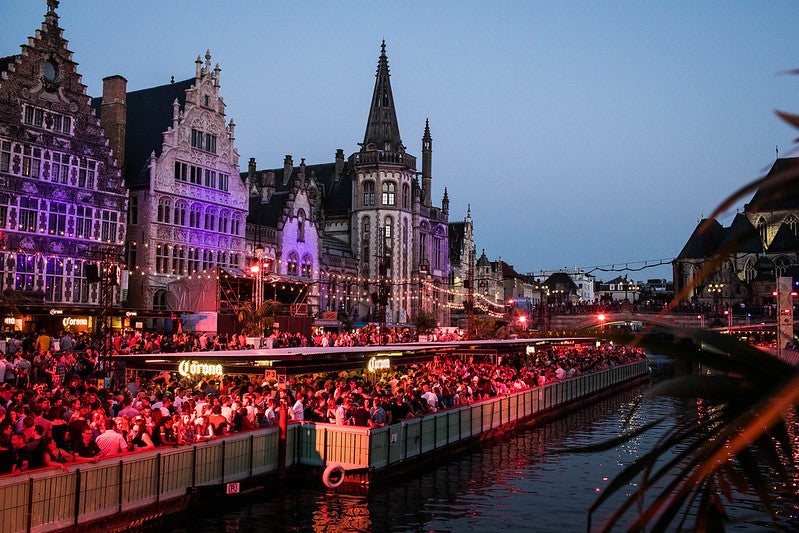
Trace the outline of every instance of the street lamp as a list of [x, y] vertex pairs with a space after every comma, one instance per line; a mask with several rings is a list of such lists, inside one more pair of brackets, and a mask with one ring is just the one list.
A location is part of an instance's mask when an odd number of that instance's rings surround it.
[[600, 331], [603, 332], [605, 331], [605, 324], [606, 318], [607, 318], [605, 314], [601, 313], [597, 317], [600, 322]]

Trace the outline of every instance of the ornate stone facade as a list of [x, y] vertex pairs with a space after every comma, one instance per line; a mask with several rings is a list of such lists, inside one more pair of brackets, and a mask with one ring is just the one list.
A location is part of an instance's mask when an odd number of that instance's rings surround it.
[[[50, 326], [50, 309], [96, 314], [103, 305], [100, 284], [87, 280], [87, 266], [106, 267], [121, 260], [125, 238], [125, 219], [127, 196], [121, 175], [99, 119], [92, 108], [72, 53], [67, 47], [56, 11], [58, 2], [50, 0], [43, 24], [16, 55], [0, 58], [0, 229], [2, 233], [0, 256], [0, 291], [12, 290], [26, 297], [24, 311], [34, 317], [30, 327]], [[119, 303], [120, 291], [114, 290], [112, 303]]]

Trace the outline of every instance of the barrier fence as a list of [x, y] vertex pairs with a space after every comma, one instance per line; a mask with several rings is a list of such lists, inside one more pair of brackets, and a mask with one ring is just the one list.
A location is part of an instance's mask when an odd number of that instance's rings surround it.
[[[110, 458], [94, 463], [71, 464], [66, 472], [56, 469], [41, 470], [0, 479], [0, 533], [49, 531], [77, 526], [120, 513], [184, 497], [194, 488], [222, 485], [279, 471], [279, 428], [273, 427], [229, 436], [187, 446], [164, 448]], [[492, 430], [507, 424], [580, 399], [648, 373], [648, 363], [639, 362], [439, 412], [377, 429], [316, 423], [289, 424], [286, 442], [286, 468], [301, 466], [319, 467], [337, 462], [346, 469], [366, 469], [377, 471]]]

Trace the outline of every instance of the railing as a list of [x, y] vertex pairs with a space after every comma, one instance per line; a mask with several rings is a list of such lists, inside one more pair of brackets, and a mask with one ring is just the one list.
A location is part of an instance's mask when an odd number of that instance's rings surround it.
[[[26, 531], [49, 531], [76, 526], [119, 513], [183, 497], [191, 488], [220, 485], [279, 471], [279, 428], [267, 428], [176, 448], [164, 448], [106, 459], [95, 464], [85, 463], [70, 465], [67, 472], [54, 469], [35, 471], [25, 476], [8, 476], [0, 480], [0, 533]], [[473, 437], [515, 421], [585, 397], [647, 373], [649, 364], [643, 362], [622, 366], [432, 414], [377, 429], [314, 423], [289, 424], [286, 443], [286, 468], [302, 465], [319, 467], [331, 463], [340, 463], [346, 469], [372, 469], [376, 471]]]
[[416, 157], [403, 152], [384, 151], [380, 150], [373, 151], [358, 152], [351, 155], [349, 159], [350, 166], [381, 163], [394, 164], [400, 164], [412, 170], [416, 170]]

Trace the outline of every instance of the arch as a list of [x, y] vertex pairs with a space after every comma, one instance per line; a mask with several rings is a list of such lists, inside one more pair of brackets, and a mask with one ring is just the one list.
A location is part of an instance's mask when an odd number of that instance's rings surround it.
[[795, 236], [799, 234], [797, 231], [799, 228], [799, 219], [796, 215], [791, 213], [786, 216], [783, 221], [783, 224], [787, 226], [792, 231]]
[[363, 181], [362, 192], [362, 206], [364, 207], [375, 206], [375, 182], [371, 180]]
[[153, 310], [163, 311], [167, 310], [167, 291], [164, 289], [157, 289], [153, 297]]
[[394, 206], [396, 203], [396, 184], [392, 181], [387, 181], [382, 183], [382, 205], [387, 206]]
[[172, 199], [168, 197], [164, 196], [159, 199], [157, 210], [157, 221], [164, 223], [174, 223], [171, 215], [172, 207]]
[[287, 266], [287, 275], [297, 275], [299, 268], [299, 256], [296, 251], [291, 251], [288, 257]]
[[762, 216], [757, 220], [756, 227], [763, 243], [768, 243], [768, 224], [765, 218]]
[[304, 209], [300, 208], [297, 214], [298, 221], [297, 226], [297, 241], [301, 242], [305, 242], [305, 227], [306, 215]]

